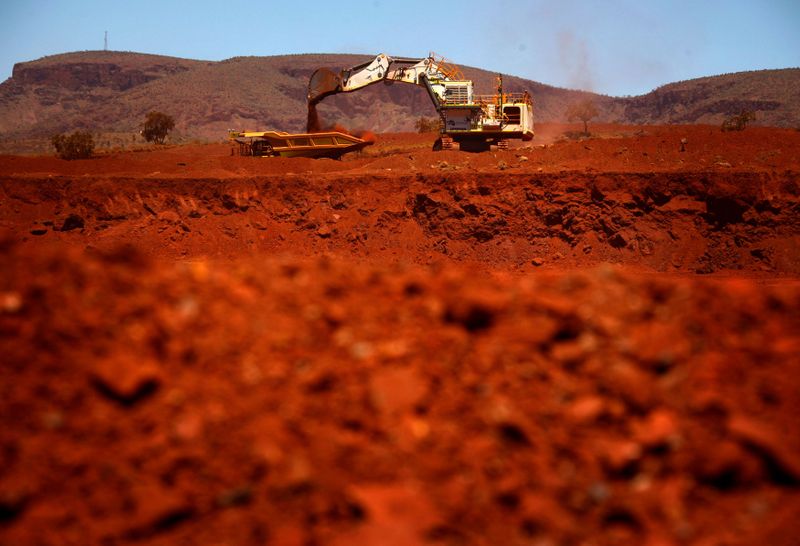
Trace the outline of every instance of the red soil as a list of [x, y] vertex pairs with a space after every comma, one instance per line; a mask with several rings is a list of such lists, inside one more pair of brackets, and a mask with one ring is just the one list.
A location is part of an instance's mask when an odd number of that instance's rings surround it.
[[312, 102], [308, 102], [307, 127], [306, 131], [309, 133], [319, 132], [321, 128], [321, 124], [318, 112], [316, 108], [316, 103]]
[[223, 145], [172, 148], [68, 162], [42, 157], [0, 157], [0, 348], [7, 366], [0, 392], [0, 543], [7, 544], [795, 544], [800, 530], [800, 447], [796, 422], [800, 406], [800, 185], [800, 132], [758, 128], [727, 134], [711, 127], [602, 127], [598, 139], [550, 143], [563, 127], [542, 127], [533, 147], [478, 154], [428, 151], [434, 135], [379, 135], [375, 147], [341, 161], [236, 157]]

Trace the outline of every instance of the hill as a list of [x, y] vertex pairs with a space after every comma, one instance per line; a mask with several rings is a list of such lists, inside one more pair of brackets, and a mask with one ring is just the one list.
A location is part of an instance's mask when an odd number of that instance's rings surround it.
[[724, 117], [746, 110], [756, 111], [758, 123], [764, 125], [791, 127], [800, 127], [800, 68], [752, 71], [700, 78], [665, 85], [645, 95], [624, 100], [620, 121], [637, 123], [719, 123]]
[[[310, 74], [320, 66], [339, 68], [356, 65], [370, 58], [358, 55], [310, 54], [264, 57], [240, 57], [214, 62], [126, 52], [90, 51], [56, 55], [15, 65], [12, 76], [0, 85], [0, 139], [6, 143], [45, 138], [57, 132], [87, 129], [124, 143], [135, 139], [146, 112], [159, 109], [176, 117], [176, 138], [221, 139], [230, 128], [241, 129], [274, 128], [290, 131], [303, 131], [306, 119], [306, 87]], [[567, 105], [582, 97], [593, 97], [600, 111], [599, 121], [635, 124], [690, 123], [720, 123], [724, 118], [743, 109], [756, 110], [758, 124], [794, 127], [800, 125], [800, 68], [729, 74], [669, 84], [642, 96], [619, 98], [559, 88], [512, 76], [504, 78], [507, 91], [529, 90], [534, 97], [537, 121], [562, 121]], [[354, 94], [330, 97], [321, 104], [320, 111], [324, 121], [379, 132], [412, 130], [416, 118], [436, 115], [423, 89], [397, 84], [377, 85]], [[495, 73], [465, 66], [464, 75], [475, 81], [477, 92], [488, 93], [492, 91]]]

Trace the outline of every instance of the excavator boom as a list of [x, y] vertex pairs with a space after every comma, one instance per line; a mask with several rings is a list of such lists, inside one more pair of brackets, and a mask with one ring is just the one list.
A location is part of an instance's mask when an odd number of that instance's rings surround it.
[[441, 66], [433, 54], [426, 59], [412, 58], [393, 58], [381, 53], [369, 62], [336, 72], [328, 68], [320, 68], [313, 73], [309, 82], [308, 91], [308, 103], [317, 103], [327, 96], [338, 93], [355, 91], [379, 82], [401, 82], [422, 85], [421, 77], [425, 76], [430, 80], [447, 80], [451, 77]]

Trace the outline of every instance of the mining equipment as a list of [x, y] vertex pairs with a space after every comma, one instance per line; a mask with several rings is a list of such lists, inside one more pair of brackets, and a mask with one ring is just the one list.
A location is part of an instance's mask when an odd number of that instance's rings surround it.
[[286, 132], [270, 131], [229, 131], [229, 140], [238, 144], [238, 155], [268, 157], [272, 156], [293, 157], [329, 158], [338, 159], [345, 153], [361, 150], [372, 143], [352, 135], [336, 131], [291, 134]]
[[456, 142], [463, 151], [486, 151], [493, 144], [505, 149], [511, 139], [531, 140], [534, 136], [532, 99], [529, 93], [504, 93], [501, 76], [498, 77], [496, 93], [491, 95], [478, 95], [473, 93], [473, 82], [464, 78], [459, 68], [440, 56], [431, 52], [427, 58], [393, 58], [381, 53], [369, 62], [336, 72], [328, 68], [319, 68], [311, 76], [308, 87], [309, 121], [309, 132], [313, 131], [316, 118], [315, 105], [327, 96], [356, 91], [380, 82], [388, 84], [399, 82], [418, 85], [426, 89], [440, 118], [440, 136], [433, 145], [434, 150], [451, 149]]

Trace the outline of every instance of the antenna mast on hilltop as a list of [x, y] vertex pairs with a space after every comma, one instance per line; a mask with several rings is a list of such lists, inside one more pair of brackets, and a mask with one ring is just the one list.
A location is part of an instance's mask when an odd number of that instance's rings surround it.
[[104, 37], [104, 51], [107, 51], [108, 49], [108, 32], [106, 29]]

